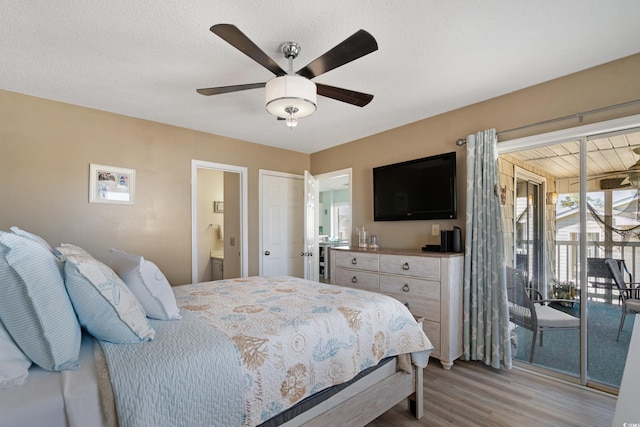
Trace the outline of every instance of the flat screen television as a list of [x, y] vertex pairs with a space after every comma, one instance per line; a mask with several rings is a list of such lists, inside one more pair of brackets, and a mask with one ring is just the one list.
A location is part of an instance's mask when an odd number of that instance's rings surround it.
[[456, 152], [451, 152], [434, 156], [383, 166], [373, 168], [374, 212], [374, 221], [457, 219], [456, 196]]

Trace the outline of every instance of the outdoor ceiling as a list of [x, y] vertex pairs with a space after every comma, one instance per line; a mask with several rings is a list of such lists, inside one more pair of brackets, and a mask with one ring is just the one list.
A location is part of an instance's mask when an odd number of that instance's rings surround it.
[[[55, 0], [0, 0], [3, 21], [0, 27], [0, 88], [12, 91], [271, 146], [312, 153], [640, 52], [638, 29], [640, 0], [563, 0], [473, 2], [466, 0], [434, 1], [414, 0], [391, 2], [386, 0], [274, 1], [249, 2], [197, 0], [182, 3], [173, 0], [103, 1]], [[264, 110], [264, 88], [213, 96], [197, 95], [198, 88], [265, 82], [274, 75], [208, 30], [214, 23], [233, 23], [284, 69], [288, 67], [278, 48], [282, 42], [294, 40], [303, 47], [293, 66], [296, 71], [362, 28], [377, 39], [379, 50], [313, 79], [317, 82], [375, 95], [372, 103], [362, 108], [319, 96], [318, 111], [291, 130]]]
[[[587, 175], [588, 179], [603, 178], [626, 177], [625, 171], [637, 161], [640, 156], [633, 152], [634, 148], [640, 147], [640, 129], [591, 139], [587, 140]], [[510, 153], [508, 155], [518, 159], [539, 170], [543, 171], [557, 178], [572, 178], [579, 177], [579, 159], [580, 145], [579, 141], [570, 142], [533, 149], [524, 150]]]

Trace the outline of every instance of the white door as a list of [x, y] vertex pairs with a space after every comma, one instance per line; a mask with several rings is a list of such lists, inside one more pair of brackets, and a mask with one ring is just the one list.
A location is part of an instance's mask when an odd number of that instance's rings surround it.
[[305, 171], [304, 187], [305, 203], [304, 230], [305, 230], [304, 245], [304, 278], [310, 280], [319, 281], [319, 273], [318, 233], [319, 209], [319, 185], [317, 179], [307, 171]]
[[261, 171], [261, 256], [260, 271], [263, 276], [287, 275], [297, 277], [304, 277], [304, 189], [304, 182], [302, 176]]

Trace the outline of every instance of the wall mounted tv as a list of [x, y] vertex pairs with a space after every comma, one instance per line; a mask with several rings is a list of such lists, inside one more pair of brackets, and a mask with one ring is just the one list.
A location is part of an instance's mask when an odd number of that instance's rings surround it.
[[451, 152], [434, 156], [373, 168], [374, 210], [374, 221], [457, 219], [456, 196], [456, 152]]

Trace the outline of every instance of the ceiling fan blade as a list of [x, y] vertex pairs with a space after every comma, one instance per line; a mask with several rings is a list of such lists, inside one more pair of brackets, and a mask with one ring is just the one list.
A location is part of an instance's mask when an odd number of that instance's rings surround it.
[[196, 91], [201, 94], [206, 96], [222, 94], [226, 93], [246, 90], [264, 87], [267, 84], [263, 82], [264, 83], [257, 83], [237, 85], [219, 87], [198, 89]]
[[369, 94], [340, 88], [323, 84], [316, 83], [318, 96], [320, 95], [351, 104], [361, 107], [366, 106], [372, 100], [374, 96]]
[[296, 74], [310, 79], [343, 65], [377, 50], [378, 46], [374, 37], [366, 31], [361, 29], [345, 40], [298, 71]]
[[255, 61], [276, 75], [281, 76], [285, 75], [286, 73], [276, 62], [263, 51], [235, 26], [231, 24], [216, 24], [211, 27], [210, 30], [211, 31]]

